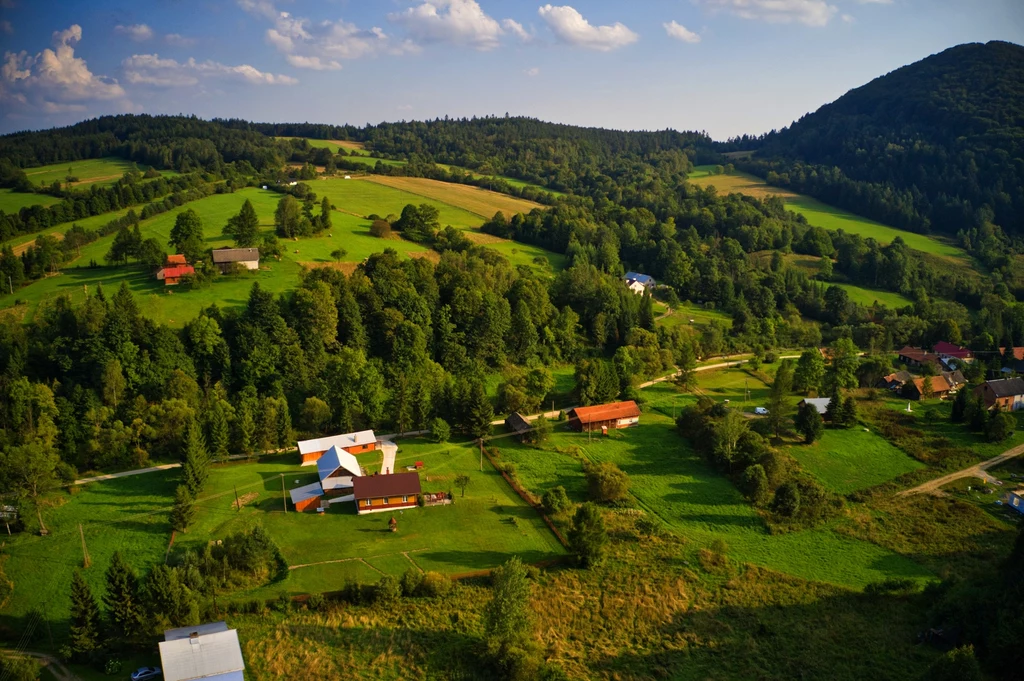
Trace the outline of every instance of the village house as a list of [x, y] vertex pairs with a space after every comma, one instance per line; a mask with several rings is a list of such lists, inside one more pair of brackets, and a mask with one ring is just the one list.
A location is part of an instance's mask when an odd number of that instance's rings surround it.
[[419, 474], [415, 472], [407, 472], [387, 475], [360, 476], [353, 478], [353, 494], [356, 502], [357, 514], [362, 514], [414, 507], [418, 506], [418, 498], [421, 493]]
[[938, 371], [944, 368], [937, 354], [927, 352], [920, 348], [905, 346], [898, 353], [898, 361], [909, 367], [919, 367], [929, 363]]
[[221, 248], [212, 251], [213, 262], [223, 274], [229, 272], [233, 264], [237, 263], [249, 270], [257, 270], [259, 267], [259, 250], [256, 248]]
[[524, 441], [532, 429], [532, 426], [526, 418], [518, 412], [514, 412], [505, 419], [505, 425], [508, 430], [515, 433], [520, 441]]
[[887, 389], [893, 391], [900, 391], [907, 383], [912, 381], [914, 377], [907, 371], [901, 370], [888, 375], [882, 378], [877, 385], [877, 387]]
[[1020, 378], [988, 380], [975, 389], [975, 395], [982, 399], [987, 409], [992, 409], [997, 406], [1004, 411], [1015, 411], [1024, 407], [1024, 379]]
[[973, 354], [969, 349], [944, 341], [940, 341], [934, 345], [933, 352], [938, 355], [940, 359], [948, 360], [951, 359], [957, 359], [964, 362], [969, 362], [973, 360]]
[[155, 276], [158, 281], [164, 281], [165, 286], [177, 285], [180, 281], [180, 278], [185, 275], [190, 275], [195, 273], [194, 267], [187, 264], [185, 256], [180, 254], [167, 255], [164, 266], [160, 267], [157, 271]]
[[827, 413], [828, 406], [831, 401], [831, 397], [826, 397], [822, 398], [803, 398], [798, 404], [798, 406], [802, 406], [805, 404], [809, 404], [815, 407], [819, 414], [824, 415]]
[[590, 431], [623, 428], [638, 425], [640, 410], [633, 400], [607, 404], [573, 408], [567, 412], [569, 427], [577, 431]]
[[949, 395], [950, 391], [950, 387], [949, 383], [942, 375], [936, 376], [917, 378], [905, 385], [902, 392], [903, 396], [909, 399], [920, 400], [925, 396], [926, 385], [930, 382], [932, 392], [931, 397], [943, 399]]
[[359, 454], [379, 449], [379, 444], [372, 430], [362, 431], [297, 442], [301, 465], [314, 465], [319, 458], [334, 445], [352, 454]]
[[646, 290], [655, 286], [655, 280], [651, 276], [634, 272], [627, 272], [623, 278], [629, 289], [636, 294], [643, 294]]
[[164, 641], [158, 644], [164, 681], [192, 681], [198, 679], [209, 681], [243, 681], [245, 667], [236, 629], [229, 629], [224, 621], [166, 630], [164, 634]]
[[326, 496], [336, 496], [351, 492], [354, 478], [361, 475], [361, 468], [354, 455], [336, 446], [332, 446], [324, 455], [317, 460], [317, 468], [321, 486]]

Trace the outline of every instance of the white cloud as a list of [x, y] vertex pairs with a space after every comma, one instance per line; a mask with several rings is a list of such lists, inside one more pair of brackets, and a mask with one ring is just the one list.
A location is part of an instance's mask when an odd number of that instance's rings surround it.
[[533, 39], [533, 35], [524, 28], [523, 25], [510, 18], [507, 18], [502, 20], [501, 24], [505, 31], [515, 36], [523, 42], [531, 42]]
[[560, 41], [572, 45], [602, 51], [610, 51], [636, 42], [639, 36], [619, 21], [612, 25], [596, 26], [589, 23], [577, 10], [570, 6], [554, 6], [548, 4], [539, 8], [538, 12]]
[[674, 20], [663, 24], [667, 34], [671, 37], [678, 40], [689, 43], [699, 43], [701, 39], [700, 35], [691, 31]]
[[24, 51], [18, 53], [6, 52], [0, 75], [0, 108], [18, 108], [49, 113], [86, 110], [86, 104], [97, 101], [120, 101], [120, 109], [131, 108], [124, 90], [116, 80], [92, 74], [84, 59], [76, 57], [74, 47], [82, 38], [82, 28], [77, 23], [66, 30], [52, 33], [53, 49], [47, 48], [33, 56]]
[[[482, 50], [488, 50], [497, 47], [503, 31], [498, 21], [486, 14], [475, 0], [431, 0], [414, 7], [386, 15], [389, 21], [404, 26], [413, 38], [425, 42], [443, 42], [469, 46]], [[516, 24], [521, 31], [526, 34], [521, 25]]]
[[540, 71], [539, 67], [533, 67], [525, 70], [525, 74], [532, 77], [539, 75]]
[[395, 42], [381, 28], [361, 29], [353, 24], [341, 20], [314, 22], [306, 18], [296, 17], [287, 12], [279, 12], [269, 0], [238, 0], [239, 6], [254, 15], [270, 21], [274, 26], [265, 32], [266, 41], [283, 54], [292, 66], [317, 70], [334, 70], [342, 68], [339, 60], [352, 59], [384, 53], [393, 54], [415, 51], [416, 47], [407, 41]]
[[769, 23], [791, 23], [796, 22], [815, 27], [825, 26], [837, 12], [837, 8], [823, 0], [698, 0], [704, 5], [714, 10], [723, 10], [745, 19], [760, 20]]
[[168, 58], [162, 58], [157, 54], [140, 54], [123, 60], [122, 65], [126, 81], [132, 84], [165, 87], [184, 87], [196, 85], [204, 78], [220, 78], [259, 85], [288, 85], [297, 84], [297, 80], [289, 76], [263, 72], [248, 64], [232, 66], [209, 60], [201, 62], [191, 58], [184, 62]]
[[166, 34], [163, 39], [167, 45], [177, 47], [190, 47], [196, 44], [196, 40], [194, 39], [174, 33], [170, 34]]
[[842, 14], [841, 17], [842, 21], [846, 23], [853, 23], [857, 20], [852, 15], [848, 14]]
[[138, 42], [143, 42], [151, 39], [155, 33], [147, 24], [135, 24], [133, 25], [119, 25], [115, 26], [114, 31], [119, 34], [126, 35], [133, 41]]

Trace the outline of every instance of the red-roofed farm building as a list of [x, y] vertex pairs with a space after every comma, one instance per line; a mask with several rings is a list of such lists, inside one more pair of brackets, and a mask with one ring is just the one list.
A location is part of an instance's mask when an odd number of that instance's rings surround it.
[[604, 428], [615, 429], [638, 425], [640, 410], [634, 401], [624, 401], [608, 404], [573, 408], [567, 412], [569, 426], [578, 431], [587, 431], [600, 430]]

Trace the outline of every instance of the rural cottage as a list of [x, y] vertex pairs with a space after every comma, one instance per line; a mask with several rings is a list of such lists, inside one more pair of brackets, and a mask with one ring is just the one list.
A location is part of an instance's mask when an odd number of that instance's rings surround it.
[[197, 679], [213, 681], [243, 681], [245, 667], [236, 630], [229, 629], [224, 621], [194, 626], [165, 630], [165, 641], [158, 643], [164, 681], [191, 681]]
[[655, 287], [655, 280], [651, 276], [634, 272], [627, 272], [623, 279], [629, 289], [636, 294], [643, 294], [647, 289]]
[[577, 407], [567, 412], [569, 426], [578, 431], [587, 431], [623, 428], [638, 425], [640, 410], [633, 400], [585, 407]]
[[259, 250], [256, 248], [221, 248], [212, 251], [213, 262], [223, 274], [229, 272], [233, 264], [238, 263], [249, 270], [255, 270], [259, 268]]
[[187, 264], [185, 256], [180, 254], [173, 254], [167, 256], [164, 266], [158, 269], [156, 273], [156, 279], [159, 281], [164, 281], [165, 286], [177, 285], [182, 276], [194, 274], [195, 271], [193, 266]]
[[301, 465], [313, 465], [327, 451], [332, 447], [336, 446], [352, 454], [360, 454], [378, 449], [379, 445], [372, 430], [357, 432], [297, 442]]
[[356, 501], [358, 514], [363, 514], [398, 509], [416, 507], [421, 490], [419, 474], [414, 472], [386, 475], [363, 476], [353, 478], [353, 493]]
[[997, 406], [1004, 411], [1015, 411], [1024, 407], [1024, 379], [1018, 378], [990, 380], [975, 388], [975, 394], [983, 400], [987, 409], [991, 409]]

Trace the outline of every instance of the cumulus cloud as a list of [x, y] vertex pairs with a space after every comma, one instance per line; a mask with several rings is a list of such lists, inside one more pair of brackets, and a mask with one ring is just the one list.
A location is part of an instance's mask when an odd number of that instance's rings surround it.
[[253, 15], [269, 21], [272, 25], [265, 33], [266, 41], [281, 53], [292, 66], [316, 70], [334, 70], [343, 68], [339, 60], [353, 59], [380, 54], [393, 54], [414, 51], [416, 47], [407, 41], [395, 41], [380, 28], [362, 29], [353, 24], [341, 20], [316, 22], [278, 10], [269, 0], [238, 0], [238, 5]]
[[701, 41], [700, 35], [691, 31], [674, 20], [663, 24], [663, 26], [669, 36], [675, 39], [685, 42], [695, 44]]
[[636, 42], [639, 36], [619, 21], [612, 25], [596, 26], [589, 23], [577, 10], [570, 6], [555, 6], [548, 4], [539, 8], [538, 12], [560, 41], [572, 45], [600, 51], [610, 51]]
[[154, 35], [154, 31], [147, 24], [121, 25], [114, 26], [114, 31], [119, 34], [128, 36], [132, 41], [139, 42], [143, 42], [151, 39]]
[[34, 56], [25, 51], [17, 53], [6, 52], [0, 75], [0, 102], [4, 108], [55, 113], [86, 110], [86, 104], [98, 101], [118, 101], [118, 108], [126, 109], [131, 107], [124, 90], [117, 80], [91, 73], [85, 60], [75, 56], [75, 45], [82, 40], [82, 28], [76, 24], [63, 31], [54, 32], [52, 36], [52, 49], [46, 48]]
[[808, 26], [817, 27], [825, 26], [837, 12], [837, 8], [823, 0], [699, 0], [702, 4], [713, 10], [723, 10], [745, 19], [760, 20], [769, 23], [801, 23]]
[[176, 33], [165, 34], [163, 40], [167, 45], [175, 47], [190, 47], [196, 44], [196, 40]]
[[510, 18], [502, 19], [502, 26], [506, 32], [516, 37], [524, 42], [531, 42], [534, 36], [524, 28], [522, 24]]
[[204, 78], [217, 78], [258, 85], [292, 85], [298, 82], [294, 77], [263, 72], [248, 64], [232, 66], [209, 60], [200, 62], [192, 58], [182, 62], [168, 58], [162, 58], [157, 54], [136, 54], [122, 61], [122, 67], [126, 81], [132, 84], [165, 87], [184, 87], [197, 85]]
[[[427, 43], [434, 42], [444, 42], [469, 46], [482, 50], [488, 50], [497, 47], [503, 31], [499, 22], [485, 13], [476, 0], [431, 0], [403, 11], [388, 14], [388, 20], [405, 28], [413, 38]], [[521, 31], [526, 34], [521, 25], [516, 24]]]

